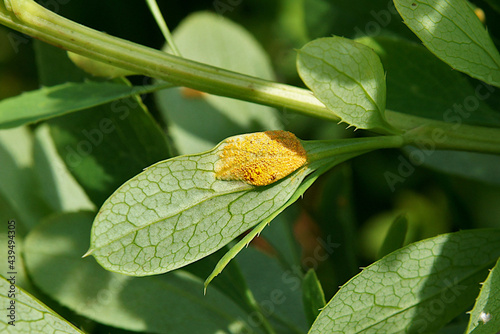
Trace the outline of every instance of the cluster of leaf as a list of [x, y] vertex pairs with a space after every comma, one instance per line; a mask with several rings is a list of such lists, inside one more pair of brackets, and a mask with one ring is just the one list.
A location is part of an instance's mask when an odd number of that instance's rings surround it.
[[[277, 333], [434, 332], [456, 319], [447, 331], [467, 329], [467, 333], [495, 333], [500, 327], [498, 260], [500, 253], [500, 232], [499, 228], [470, 230], [436, 236], [451, 229], [446, 204], [440, 203], [439, 191], [433, 203], [413, 192], [400, 193], [399, 207], [384, 216], [371, 217], [356, 239], [351, 167], [336, 169], [316, 192], [320, 202], [307, 205], [308, 213], [295, 205], [285, 212], [320, 175], [339, 163], [384, 145], [367, 147], [363, 139], [337, 139], [353, 135], [324, 122], [312, 123], [272, 108], [172, 87], [162, 82], [134, 87], [125, 79], [102, 81], [87, 77], [69, 61], [65, 52], [37, 42], [35, 46], [41, 89], [0, 102], [0, 154], [2, 163], [0, 206], [5, 215], [18, 221], [17, 246], [17, 284], [36, 296], [18, 290], [17, 329], [0, 320], [0, 329], [12, 332], [79, 332], [34, 297], [57, 308], [61, 305], [94, 322], [125, 330], [158, 333], [186, 332]], [[390, 3], [376, 1], [370, 11], [349, 1], [328, 2], [310, 0], [294, 6], [284, 2], [280, 24], [289, 34], [290, 43], [304, 44], [312, 37], [333, 33], [359, 37], [378, 24], [377, 35], [353, 40], [337, 37], [315, 39], [298, 51], [297, 70], [304, 82], [327, 107], [349, 125], [382, 133], [399, 133], [389, 123], [385, 107], [412, 115], [442, 120], [444, 112], [477, 93], [482, 84], [452, 70], [449, 66], [498, 88], [500, 77], [500, 55], [466, 1], [394, 1], [407, 26], [424, 42], [425, 49], [399, 24], [400, 18]], [[262, 188], [214, 179], [211, 171], [218, 156], [210, 149], [226, 137], [242, 133], [286, 128], [317, 138], [337, 138], [328, 145], [342, 152], [300, 169], [281, 181]], [[204, 13], [188, 16], [176, 29], [173, 37], [183, 57], [261, 78], [274, 79], [268, 56], [245, 29], [223, 18]], [[460, 165], [475, 156], [432, 152], [425, 164], [499, 185], [496, 157], [476, 157], [483, 167], [479, 172]], [[459, 122], [499, 127], [500, 114], [490, 106], [492, 98], [480, 100], [472, 113]], [[353, 170], [369, 185], [378, 187], [364, 198], [377, 203], [376, 192], [386, 188], [382, 171], [365, 169], [371, 164], [369, 158]], [[291, 222], [303, 227], [312, 218], [322, 230], [317, 236], [302, 239], [302, 259]], [[169, 139], [138, 96], [151, 92], [168, 129]], [[367, 259], [377, 261], [359, 273], [356, 243], [368, 234]], [[250, 247], [228, 262], [260, 232], [260, 252]], [[11, 283], [2, 279], [0, 297], [2, 307], [11, 301], [5, 293]], [[322, 151], [322, 143], [303, 142], [310, 155]], [[225, 246], [254, 225], [258, 225], [230, 249]], [[211, 280], [222, 271], [204, 297], [205, 279]], [[88, 250], [91, 235], [90, 253], [96, 258], [80, 258]], [[353, 17], [357, 30], [344, 23]], [[303, 264], [316, 268], [304, 275]], [[61, 312], [76, 320], [75, 315], [61, 308]], [[400, 162], [401, 154], [390, 157]], [[490, 224], [498, 227], [498, 217]], [[157, 163], [178, 154], [182, 156]], [[410, 215], [395, 217], [401, 211]], [[469, 319], [463, 313], [472, 309]], [[491, 193], [498, 198], [493, 184]]]

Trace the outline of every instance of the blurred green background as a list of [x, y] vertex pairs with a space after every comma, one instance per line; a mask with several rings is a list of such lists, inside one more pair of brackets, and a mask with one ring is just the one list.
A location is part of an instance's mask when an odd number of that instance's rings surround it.
[[[500, 226], [500, 168], [498, 157], [467, 155], [436, 156], [429, 167], [420, 166], [391, 192], [383, 173], [388, 171], [396, 173], [400, 165], [401, 152], [397, 150], [385, 150], [371, 153], [355, 159], [326, 174], [306, 195], [296, 219], [296, 231], [305, 257], [314, 247], [315, 235], [335, 235], [342, 227], [349, 229], [355, 243], [350, 246], [359, 257], [358, 266], [364, 266], [374, 261], [390, 224], [399, 213], [408, 213], [409, 229], [405, 243], [447, 232], [471, 228]], [[387, 15], [392, 2], [385, 0], [292, 0], [270, 1], [259, 0], [223, 1], [188, 1], [178, 2], [157, 0], [171, 31], [190, 13], [202, 10], [216, 12], [244, 26], [261, 44], [270, 56], [278, 81], [294, 85], [301, 85], [295, 66], [296, 50], [312, 39], [333, 34], [350, 38], [374, 35], [398, 36], [420, 44], [419, 40], [403, 25], [398, 15]], [[114, 0], [71, 0], [47, 2], [47, 7], [68, 18], [106, 33], [159, 49], [163, 47], [164, 40], [145, 3], [138, 1], [129, 2]], [[0, 100], [39, 87], [31, 39], [0, 26]], [[286, 112], [284, 126], [302, 139], [323, 139], [367, 135], [361, 131], [345, 130], [345, 125], [332, 124]], [[496, 42], [500, 36], [500, 14], [484, 1], [473, 1], [484, 12], [489, 33]], [[340, 285], [350, 277], [346, 274], [334, 280], [323, 279], [328, 300]], [[318, 269], [320, 278], [330, 276], [332, 266], [323, 262]], [[487, 103], [498, 111], [500, 95], [497, 90]], [[163, 124], [152, 98], [145, 101], [154, 116]], [[131, 82], [143, 84], [143, 78], [133, 77]], [[357, 265], [345, 271], [357, 272]], [[467, 77], [472, 86], [477, 82]]]

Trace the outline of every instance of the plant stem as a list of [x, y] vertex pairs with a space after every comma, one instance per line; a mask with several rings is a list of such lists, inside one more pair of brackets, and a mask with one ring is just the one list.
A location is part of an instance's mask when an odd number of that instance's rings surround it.
[[387, 148], [398, 148], [403, 146], [405, 142], [402, 136], [397, 135], [395, 136], [384, 136], [360, 138], [314, 141], [304, 141], [303, 145], [307, 152], [309, 162], [316, 162], [324, 159], [328, 159], [345, 154], [351, 154], [357, 152], [367, 152], [378, 149]]
[[56, 46], [136, 73], [166, 80], [176, 85], [188, 87], [209, 93], [281, 108], [293, 109], [309, 116], [335, 121], [340, 121], [339, 117], [325, 107], [309, 90], [273, 82], [241, 74], [178, 57], [105, 34], [75, 23], [47, 10], [30, 0], [16, 0], [13, 4], [15, 15], [7, 11], [4, 6], [0, 6], [0, 23]]
[[[14, 29], [59, 47], [136, 73], [166, 80], [176, 85], [188, 87], [212, 94], [224, 96], [280, 108], [290, 109], [305, 115], [337, 122], [341, 119], [333, 112], [329, 110], [309, 90], [265, 80], [195, 62], [114, 37], [91, 29], [66, 19], [42, 7], [31, 0], [11, 0], [12, 12], [8, 11], [4, 2], [0, 1], [0, 23]], [[437, 149], [465, 150], [500, 154], [500, 129], [487, 128], [475, 126], [450, 124], [442, 121], [437, 121], [386, 110], [386, 116], [390, 124], [397, 129], [408, 130], [404, 137], [406, 144], [418, 144], [417, 141], [428, 140], [433, 141]], [[441, 127], [445, 132], [446, 140], [432, 140], [433, 133]]]

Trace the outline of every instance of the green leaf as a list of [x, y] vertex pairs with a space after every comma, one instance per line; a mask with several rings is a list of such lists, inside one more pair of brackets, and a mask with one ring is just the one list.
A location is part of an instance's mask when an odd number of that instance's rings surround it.
[[478, 284], [486, 277], [487, 271], [497, 260], [500, 255], [500, 229], [485, 229], [464, 231], [443, 235], [411, 244], [390, 254], [366, 268], [358, 275], [345, 284], [323, 310], [311, 328], [310, 333], [382, 332], [403, 333], [434, 332], [459, 314], [467, 310], [477, 295]]
[[321, 236], [323, 243], [329, 245], [329, 247], [323, 247], [328, 255], [327, 260], [334, 273], [328, 276], [328, 280], [322, 280], [330, 285], [322, 287], [331, 294], [338, 290], [338, 286], [342, 285], [359, 272], [359, 265], [356, 256], [356, 245], [359, 237], [356, 233], [356, 225], [355, 212], [353, 200], [353, 178], [350, 164], [344, 164], [326, 175], [324, 181], [320, 200], [317, 207], [312, 210], [314, 219], [318, 224], [321, 230]]
[[470, 314], [470, 319], [466, 334], [472, 333], [475, 334], [487, 334], [496, 332], [500, 327], [500, 317], [498, 316], [500, 313], [500, 259], [490, 272], [487, 279], [482, 286], [481, 291], [473, 309]]
[[[244, 322], [248, 318], [246, 313], [216, 288], [207, 296], [202, 295], [203, 281], [189, 273], [181, 270], [165, 275], [142, 278], [135, 278], [106, 271], [91, 258], [82, 259], [81, 255], [88, 245], [87, 237], [91, 228], [93, 213], [80, 212], [53, 216], [30, 232], [26, 239], [25, 254], [27, 268], [35, 284], [46, 294], [61, 304], [86, 317], [103, 324], [134, 331], [156, 333], [191, 333], [210, 332], [253, 333], [252, 328]], [[196, 321], [191, 320], [196, 316]]]
[[408, 220], [406, 215], [399, 215], [393, 222], [390, 227], [386, 235], [382, 245], [378, 253], [378, 258], [381, 258], [390, 253], [402, 247], [404, 244], [408, 228]]
[[[470, 152], [439, 150], [434, 151], [426, 151], [433, 154], [426, 154], [425, 159], [422, 166], [444, 173], [451, 175], [455, 175], [473, 180], [476, 180], [485, 183], [489, 183], [493, 185], [500, 185], [500, 173], [498, 173], [498, 167], [500, 164], [500, 156], [498, 155]], [[415, 151], [426, 152], [417, 148], [408, 147], [404, 149], [408, 155]]]
[[273, 251], [280, 260], [283, 266], [290, 268], [294, 268], [301, 265], [301, 248], [294, 235], [294, 224], [300, 215], [301, 209], [299, 205], [292, 205], [274, 219], [262, 233], [260, 237], [267, 241], [272, 248]]
[[[15, 279], [10, 281], [0, 275], [0, 303], [3, 315], [0, 319], [0, 331], [3, 333], [10, 333], [14, 334], [25, 333], [45, 333], [49, 334], [54, 333], [84, 333], [65, 320], [41, 302], [22, 289], [15, 285]], [[10, 294], [16, 295], [12, 298]], [[10, 275], [6, 277], [10, 280]], [[8, 310], [12, 308], [15, 310]], [[13, 325], [10, 324], [11, 320]]]
[[[237, 304], [248, 313], [260, 312], [260, 310], [251, 290], [250, 290], [238, 264], [239, 263], [233, 261], [228, 266], [224, 272], [212, 285], [219, 291], [223, 293]], [[182, 269], [197, 276], [199, 278], [203, 280], [210, 274], [214, 267], [227, 251], [228, 247], [223, 247], [218, 251], [211, 255], [201, 260], [187, 266]]]
[[[250, 288], [254, 295], [263, 315], [268, 318], [277, 333], [304, 333], [308, 327], [302, 306], [300, 285], [302, 280], [302, 274], [300, 267], [296, 267], [292, 270], [282, 267], [276, 258], [271, 257], [250, 246], [238, 256], [237, 261], [240, 265], [243, 273]], [[207, 295], [212, 293], [211, 288]]]
[[53, 211], [57, 212], [87, 210], [96, 210], [96, 208], [68, 170], [64, 162], [58, 154], [49, 132], [50, 130], [47, 124], [42, 124], [36, 128], [34, 135], [34, 168], [43, 198], [47, 201]]
[[324, 293], [320, 282], [318, 278], [314, 269], [309, 269], [304, 278], [302, 283], [302, 287], [304, 310], [307, 318], [310, 324], [314, 322], [321, 310], [326, 304]]
[[[153, 163], [169, 157], [169, 148], [164, 133], [149, 113], [138, 96], [134, 96], [49, 120], [50, 132], [58, 152], [69, 170], [85, 191], [93, 203], [100, 206], [109, 195], [126, 180]], [[65, 52], [52, 46], [41, 43], [35, 43], [42, 84], [56, 85], [61, 82], [82, 80], [79, 75], [79, 71], [70, 61]], [[130, 84], [124, 79], [115, 79], [116, 83], [129, 88]]]
[[[185, 88], [175, 88], [157, 92], [155, 95], [159, 110], [165, 119], [168, 126], [168, 131], [173, 140], [176, 150], [181, 154], [190, 154], [207, 151], [214, 147], [219, 142], [223, 139], [241, 133], [261, 130], [265, 128], [259, 125], [259, 122], [250, 122], [247, 124], [239, 124], [231, 119], [229, 115], [216, 108], [208, 102], [205, 93], [198, 92], [198, 95], [190, 96], [185, 92], [197, 93], [190, 91]], [[258, 127], [254, 130], [245, 130], [256, 127]], [[237, 114], [234, 111], [229, 114]]]
[[443, 1], [427, 0], [394, 0], [395, 5], [405, 23], [422, 41], [429, 50], [453, 68], [492, 85], [500, 86], [500, 56], [485, 28], [473, 11], [471, 6], [464, 0]]
[[[343, 144], [347, 146], [354, 140], [349, 141], [345, 141], [342, 145], [342, 141], [337, 141], [333, 144], [338, 151], [337, 155], [331, 156], [327, 159], [317, 161], [309, 166], [309, 173], [313, 173], [307, 178], [306, 178], [284, 205], [266, 218], [260, 224], [247, 234], [223, 256], [205, 282], [205, 289], [209, 284], [241, 250], [249, 244], [254, 238], [260, 234], [263, 230], [275, 217], [301, 197], [304, 193], [314, 182], [318, 177], [331, 168], [341, 163], [354, 157], [367, 152], [368, 151], [357, 151], [352, 147], [350, 151], [346, 153], [342, 148]], [[320, 141], [303, 142], [308, 154], [319, 151], [325, 143]]]
[[211, 151], [197, 155], [181, 156], [161, 162], [150, 167], [121, 186], [103, 205], [95, 221], [92, 231], [90, 252], [103, 267], [109, 270], [127, 274], [141, 276], [162, 273], [184, 266], [216, 251], [245, 231], [279, 210], [295, 191], [309, 171], [308, 167], [299, 169], [288, 177], [268, 186], [256, 187], [241, 181], [228, 181], [215, 179], [214, 166], [219, 159], [220, 144]]
[[1, 163], [0, 184], [0, 194], [15, 213], [15, 217], [8, 217], [18, 219], [18, 225], [28, 229], [36, 225], [42, 217], [50, 213], [50, 211], [38, 190], [34, 186], [36, 182], [35, 174], [33, 168], [33, 139], [31, 131], [25, 127], [19, 127], [19, 128], [0, 130], [0, 159]]
[[[400, 147], [402, 140], [400, 136], [309, 142], [303, 142], [308, 161], [304, 166], [291, 163], [273, 165], [277, 158], [267, 151], [267, 146], [286, 141], [285, 136], [264, 142], [263, 146], [252, 146], [265, 133], [256, 133], [229, 138], [210, 151], [196, 155], [181, 156], [155, 164], [125, 183], [105, 202], [97, 216], [92, 231], [90, 249], [86, 255], [92, 254], [104, 268], [121, 273], [140, 276], [163, 273], [191, 263], [218, 250], [242, 233], [262, 221], [269, 223], [274, 217], [299, 198], [317, 176], [333, 166], [350, 158], [378, 148], [391, 147]], [[249, 170], [253, 172], [247, 180], [255, 180], [251, 177], [259, 175], [259, 182], [268, 178], [265, 166], [273, 166], [274, 177], [287, 170], [283, 178], [275, 182], [253, 184], [237, 180], [216, 178], [215, 168], [216, 162], [226, 172], [241, 165], [231, 163], [231, 155], [224, 151], [225, 147], [234, 148], [235, 143], [241, 146], [241, 152], [259, 151]], [[250, 241], [254, 232], [263, 230], [263, 223], [248, 235], [222, 259], [206, 283], [207, 284], [244, 245]], [[303, 178], [314, 170], [316, 174], [301, 186]], [[290, 144], [297, 143], [290, 139]]]
[[385, 130], [391, 133], [391, 128], [387, 123], [384, 116], [386, 96], [386, 89], [384, 71], [379, 58], [370, 48], [351, 40], [339, 37], [317, 39], [307, 44], [298, 51], [297, 66], [299, 74], [304, 82], [314, 93], [319, 100], [325, 104], [327, 108], [337, 115], [345, 122], [357, 128]]
[[90, 81], [82, 83], [76, 83], [68, 82], [60, 85], [49, 87], [43, 87], [38, 90], [29, 92], [10, 98], [0, 101], [0, 128], [10, 128], [39, 121], [44, 120], [74, 112], [128, 97], [148, 93], [171, 86], [167, 84], [136, 87], [132, 87], [121, 84], [106, 82], [95, 82]]
[[[223, 139], [240, 133], [279, 129], [283, 128], [274, 108], [238, 100], [203, 93], [190, 97], [185, 93], [190, 91], [182, 88], [173, 90], [163, 90], [155, 94], [161, 111], [167, 121], [169, 131], [181, 154], [189, 154], [208, 150]], [[201, 12], [192, 14], [182, 21], [173, 33], [174, 41], [184, 58], [265, 79], [273, 80], [274, 76], [268, 55], [251, 34], [242, 27], [219, 15], [207, 12]]]
[[488, 104], [493, 96], [494, 88], [483, 83], [477, 83], [474, 88], [464, 75], [456, 71], [451, 71], [448, 65], [443, 62], [424, 47], [400, 38], [379, 36], [374, 38], [362, 38], [357, 41], [373, 49], [379, 56], [386, 71], [387, 90], [391, 93], [387, 95], [387, 108], [395, 111], [447, 122], [459, 125], [465, 123], [488, 126], [500, 126], [500, 113], [491, 109]]
[[411, 32], [406, 29], [394, 6], [392, 1], [382, 0], [359, 0], [355, 1], [345, 0], [327, 1], [329, 0], [303, 0], [305, 8], [305, 19], [311, 39], [327, 36], [334, 34], [351, 38], [365, 36], [375, 36], [383, 34], [397, 34], [406, 37], [410, 37]]
[[497, 2], [497, 0], [485, 0], [491, 7], [492, 8], [496, 11], [500, 13], [500, 3]]

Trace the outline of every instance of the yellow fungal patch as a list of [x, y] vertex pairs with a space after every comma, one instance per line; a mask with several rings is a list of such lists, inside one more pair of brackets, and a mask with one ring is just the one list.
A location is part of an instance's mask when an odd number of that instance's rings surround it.
[[277, 181], [288, 175], [304, 165], [307, 161], [307, 154], [300, 141], [294, 134], [286, 131], [279, 130], [255, 133], [233, 138], [227, 139], [221, 148], [219, 155], [219, 159], [215, 166], [216, 179], [227, 180], [240, 180], [256, 186], [264, 186]]

